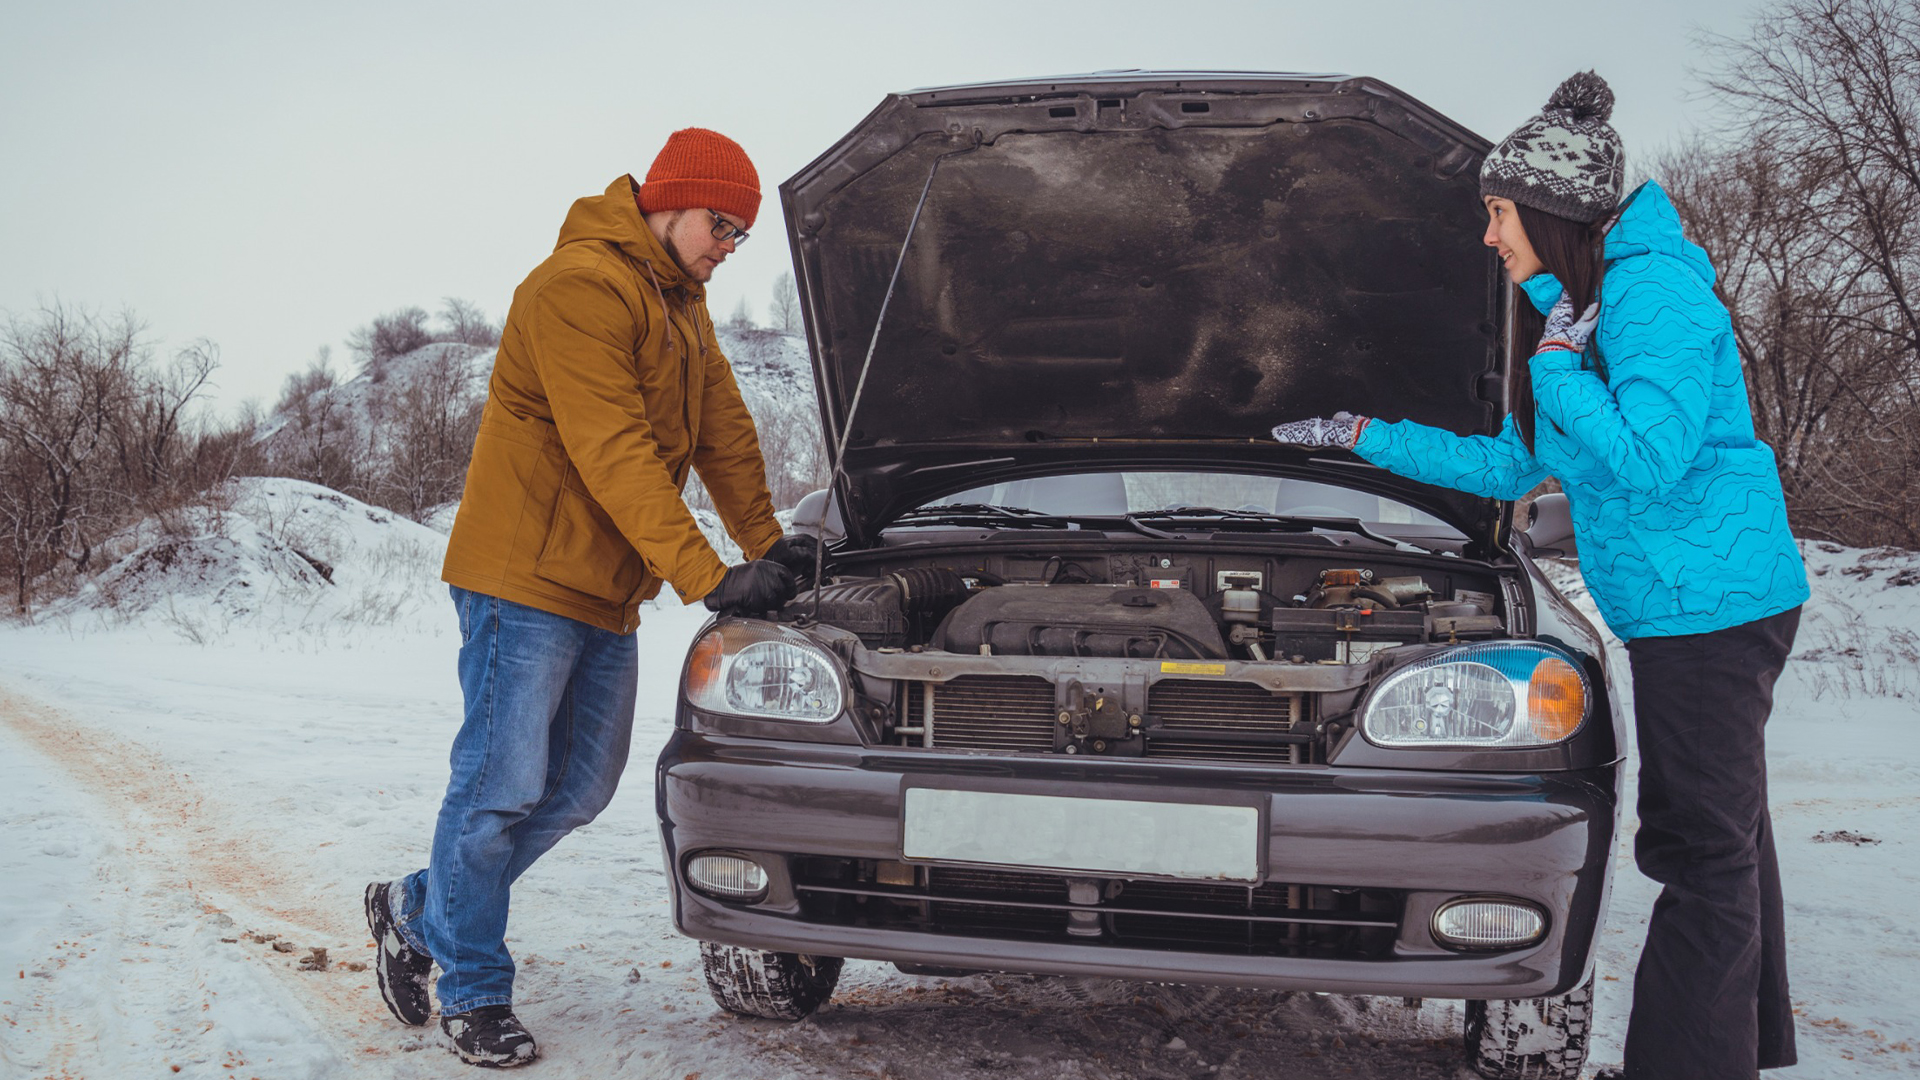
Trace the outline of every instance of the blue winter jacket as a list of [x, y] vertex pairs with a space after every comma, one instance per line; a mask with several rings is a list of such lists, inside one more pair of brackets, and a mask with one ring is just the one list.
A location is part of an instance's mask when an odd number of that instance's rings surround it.
[[[1692, 634], [1732, 627], [1793, 608], [1809, 597], [1804, 565], [1789, 529], [1773, 451], [1757, 438], [1728, 314], [1711, 289], [1716, 275], [1704, 251], [1684, 238], [1677, 213], [1662, 188], [1650, 182], [1635, 191], [1605, 242], [1601, 317], [1586, 355], [1558, 350], [1537, 354], [1530, 363], [1536, 408], [1536, 447], [1530, 454], [1510, 417], [1499, 436], [1464, 436], [1409, 421], [1367, 423], [1355, 451], [1370, 462], [1408, 478], [1503, 500], [1517, 499], [1549, 475], [1558, 476], [1570, 502], [1584, 577], [1603, 617], [1621, 639]], [[1546, 313], [1563, 291], [1551, 274], [1541, 273], [1521, 285], [1534, 304]]]

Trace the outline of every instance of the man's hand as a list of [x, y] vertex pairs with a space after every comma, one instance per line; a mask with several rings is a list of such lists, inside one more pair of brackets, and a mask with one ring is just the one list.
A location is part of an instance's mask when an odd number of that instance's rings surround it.
[[1584, 351], [1599, 318], [1599, 301], [1594, 301], [1576, 319], [1571, 298], [1563, 289], [1561, 296], [1549, 313], [1542, 338], [1535, 353], [1554, 349], [1580, 353]]
[[780, 564], [792, 573], [802, 588], [809, 586], [813, 580], [819, 556], [820, 543], [816, 537], [806, 534], [789, 534], [781, 537], [762, 555], [762, 559]]
[[705, 606], [712, 611], [728, 614], [762, 613], [777, 610], [797, 595], [798, 588], [792, 573], [778, 563], [765, 560], [754, 560], [728, 568], [719, 584], [704, 598]]
[[1282, 444], [1312, 449], [1335, 448], [1352, 449], [1368, 420], [1341, 410], [1329, 418], [1312, 418], [1283, 423], [1272, 428], [1272, 436]]

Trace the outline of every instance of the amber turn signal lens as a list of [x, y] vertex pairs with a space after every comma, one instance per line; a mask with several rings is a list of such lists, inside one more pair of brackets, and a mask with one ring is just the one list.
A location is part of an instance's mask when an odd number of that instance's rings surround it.
[[717, 686], [720, 676], [723, 645], [721, 634], [716, 631], [704, 635], [693, 649], [686, 666], [686, 679], [688, 698], [697, 700], [702, 693], [714, 690]]
[[1535, 667], [1529, 682], [1528, 704], [1533, 730], [1542, 742], [1555, 742], [1570, 736], [1580, 725], [1586, 713], [1585, 689], [1579, 671], [1565, 660], [1549, 656]]

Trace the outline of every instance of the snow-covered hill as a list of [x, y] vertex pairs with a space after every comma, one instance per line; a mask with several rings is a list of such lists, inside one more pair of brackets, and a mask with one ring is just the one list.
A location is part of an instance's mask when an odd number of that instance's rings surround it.
[[316, 390], [309, 398], [287, 401], [265, 418], [256, 432], [256, 441], [269, 444], [286, 437], [304, 423], [314, 423], [316, 417], [358, 432], [379, 432], [387, 402], [416, 390], [450, 402], [483, 399], [494, 353], [491, 348], [453, 343], [433, 343], [385, 362], [377, 373], [369, 370], [348, 377], [336, 385]]
[[[197, 514], [189, 527], [165, 531], [150, 523], [116, 541], [127, 553], [85, 584], [77, 594], [48, 607], [40, 619], [80, 633], [125, 627], [168, 632], [193, 642], [216, 642], [233, 636], [331, 638], [368, 633], [438, 633], [447, 593], [439, 579], [453, 508], [430, 525], [422, 525], [315, 484], [283, 478], [246, 478], [230, 482], [218, 495], [220, 507]], [[694, 519], [724, 562], [739, 562], [742, 556], [713, 511], [698, 510]], [[679, 606], [669, 590], [657, 604]]]
[[[494, 349], [454, 343], [434, 343], [386, 361], [377, 373], [363, 370], [318, 393], [326, 399], [325, 408], [317, 401], [293, 401], [266, 416], [256, 434], [257, 441], [270, 442], [285, 435], [305, 417], [322, 411], [335, 421], [362, 431], [378, 429], [384, 402], [417, 388], [453, 401], [478, 401], [484, 398], [494, 358]], [[717, 326], [716, 336], [746, 397], [768, 402], [797, 402], [811, 406], [813, 399], [813, 380], [805, 343], [799, 336], [753, 327]]]
[[42, 620], [88, 631], [124, 625], [172, 631], [189, 640], [214, 641], [236, 636], [361, 633], [378, 627], [407, 633], [421, 628], [420, 615], [446, 600], [438, 575], [447, 540], [440, 532], [317, 485], [283, 478], [247, 478], [231, 481], [216, 495], [216, 507], [195, 515], [187, 527], [164, 531], [150, 524], [120, 542], [132, 549], [86, 583], [76, 595], [49, 608]]
[[814, 399], [813, 375], [804, 338], [772, 330], [721, 326], [716, 328], [716, 336], [735, 373], [745, 396], [800, 404], [812, 408]]

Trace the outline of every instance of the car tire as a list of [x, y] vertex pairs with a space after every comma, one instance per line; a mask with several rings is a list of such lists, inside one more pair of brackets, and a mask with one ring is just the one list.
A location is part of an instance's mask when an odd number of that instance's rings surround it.
[[812, 1014], [831, 997], [845, 961], [836, 957], [819, 957], [759, 950], [701, 941], [700, 948], [706, 981], [713, 999], [723, 1009], [738, 1014], [778, 1020], [797, 1021]]
[[1594, 982], [1591, 973], [1581, 986], [1567, 994], [1549, 998], [1466, 1002], [1465, 1047], [1469, 1064], [1487, 1080], [1579, 1080], [1588, 1053], [1592, 1013]]

